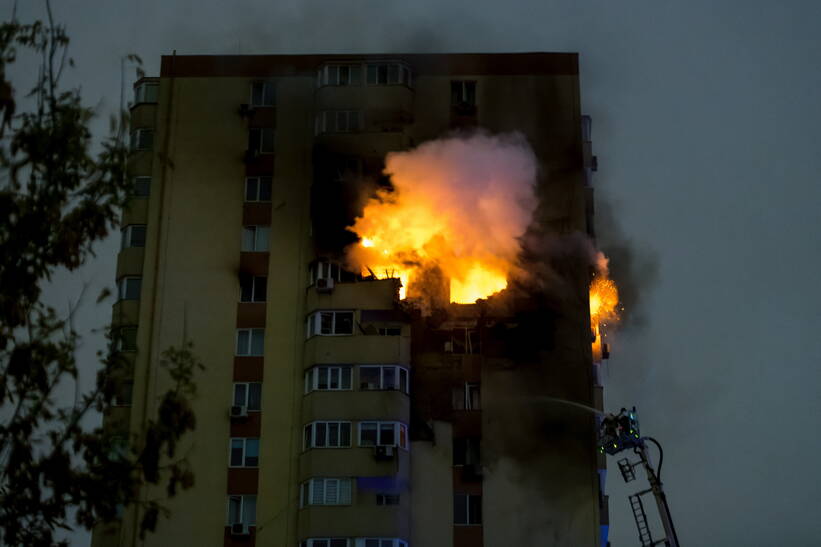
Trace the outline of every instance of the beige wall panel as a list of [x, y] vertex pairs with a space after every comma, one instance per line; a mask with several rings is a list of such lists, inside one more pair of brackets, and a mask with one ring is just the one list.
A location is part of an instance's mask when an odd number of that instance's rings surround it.
[[389, 420], [397, 420], [408, 423], [410, 401], [409, 396], [398, 391], [334, 391], [330, 392], [313, 392], [304, 396], [302, 417], [304, 423], [316, 420], [372, 420], [376, 419]]
[[117, 258], [117, 265], [116, 278], [118, 279], [124, 276], [141, 276], [143, 273], [143, 268], [145, 253], [145, 248], [132, 247], [121, 250]]
[[353, 363], [372, 364], [402, 364], [407, 365], [410, 361], [410, 338], [403, 336], [376, 336], [355, 335], [351, 336], [314, 336], [305, 343], [304, 366], [309, 367], [315, 364]]
[[411, 462], [411, 526], [412, 530], [410, 541], [412, 546], [437, 547], [453, 547], [453, 523], [452, 432], [451, 423], [436, 421], [432, 423], [437, 443], [422, 441], [411, 443], [411, 452], [413, 456]]

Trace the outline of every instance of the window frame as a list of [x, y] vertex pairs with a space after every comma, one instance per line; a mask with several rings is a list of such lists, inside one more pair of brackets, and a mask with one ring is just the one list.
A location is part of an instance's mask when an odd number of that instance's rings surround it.
[[[349, 506], [353, 505], [354, 499], [354, 481], [349, 477], [313, 477], [300, 483], [300, 496], [299, 505], [300, 509], [311, 506]], [[328, 489], [326, 485], [328, 480], [336, 482], [336, 503], [329, 501]], [[314, 503], [316, 486], [319, 482], [322, 486], [322, 501], [319, 503]], [[342, 485], [347, 484], [347, 490], [343, 492]], [[342, 497], [342, 493], [347, 493], [347, 498]]]
[[[324, 449], [328, 448], [335, 449], [346, 449], [352, 447], [353, 425], [352, 421], [338, 420], [318, 420], [307, 423], [303, 428], [303, 451], [314, 449]], [[317, 445], [316, 442], [319, 424], [324, 425], [325, 435], [325, 444], [322, 446]], [[337, 445], [330, 445], [331, 435], [331, 424], [337, 425], [338, 429], [337, 433], [338, 441]], [[348, 444], [342, 444], [343, 436], [343, 430], [346, 425], [348, 430]], [[307, 430], [310, 428], [310, 440], [308, 440]]]
[[[334, 134], [355, 134], [363, 131], [364, 123], [363, 113], [361, 110], [347, 109], [335, 109], [331, 110], [322, 110], [317, 113], [315, 125], [315, 135]], [[340, 130], [339, 115], [344, 115], [345, 119], [345, 128]], [[351, 120], [355, 120], [355, 127], [351, 124]]]
[[[158, 102], [159, 88], [159, 82], [153, 81], [144, 81], [134, 86], [134, 106], [142, 104], [155, 104]], [[147, 91], [149, 88], [153, 88], [153, 100]]]
[[[253, 80], [249, 87], [249, 106], [256, 108], [274, 107], [276, 102], [276, 93], [275, 82], [271, 80]], [[262, 84], [262, 93], [261, 91], [262, 102], [260, 103], [255, 102], [255, 86]], [[265, 102], [269, 100], [271, 102]]]
[[[244, 225], [242, 229], [241, 246], [241, 252], [270, 252], [270, 225]], [[250, 230], [253, 234], [252, 237], [253, 243], [252, 248], [249, 250], [246, 246], [246, 235]], [[262, 246], [261, 234], [265, 234], [264, 239], [266, 244]]]
[[[261, 401], [262, 395], [261, 390], [262, 386], [262, 382], [234, 382], [232, 385], [232, 406], [242, 406], [249, 412], [261, 412]], [[255, 389], [258, 390], [259, 395], [257, 398], [259, 403], [257, 408], [251, 408], [250, 404], [251, 398], [251, 387], [256, 385]], [[241, 403], [238, 399], [237, 386], [244, 386], [244, 394]]]
[[390, 541], [390, 547], [408, 547], [408, 543], [402, 539], [396, 538], [374, 537], [362, 537], [354, 539], [354, 547], [369, 547], [367, 543], [369, 541], [378, 541], [379, 543], [376, 547], [383, 547], [382, 543], [386, 541]]
[[[339, 542], [345, 542], [343, 547], [352, 547], [352, 538], [328, 537], [320, 537], [316, 538], [309, 538], [305, 539], [300, 542], [300, 547], [339, 547]], [[336, 546], [330, 542], [337, 542]], [[321, 544], [318, 542], [327, 542]]]
[[[264, 345], [265, 333], [265, 328], [236, 328], [235, 351], [235, 356], [246, 357], [257, 357], [264, 356], [265, 344]], [[247, 353], [240, 353], [240, 335], [246, 331], [248, 334]], [[262, 344], [260, 353], [252, 353], [254, 346], [254, 334], [262, 336]]]
[[[353, 365], [316, 365], [305, 371], [304, 379], [304, 394], [308, 394], [315, 391], [353, 391]], [[326, 388], [319, 388], [319, 384], [321, 369], [327, 369], [328, 380]], [[331, 378], [334, 371], [338, 371], [338, 388], [331, 387]], [[347, 371], [348, 377], [348, 387], [344, 387], [344, 376]]]
[[[118, 287], [118, 301], [123, 301], [140, 300], [141, 296], [141, 286], [142, 276], [122, 276], [117, 283]], [[133, 282], [137, 281], [136, 292], [136, 296], [129, 296], [129, 282]]]
[[[330, 310], [324, 309], [322, 310], [316, 310], [308, 315], [306, 319], [306, 339], [310, 339], [314, 336], [352, 336], [355, 334], [356, 318], [356, 314], [355, 310]], [[351, 314], [351, 332], [337, 333], [337, 314]], [[327, 333], [322, 333], [322, 314], [332, 314], [331, 332]]]
[[[239, 283], [239, 303], [263, 303], [267, 301], [267, 276], [257, 276], [249, 275], [247, 276], [240, 276]], [[249, 300], [244, 300], [243, 279], [250, 279], [250, 284], [251, 294]], [[262, 292], [262, 298], [258, 298], [258, 292]], [[262, 287], [261, 291], [259, 289], [258, 280]]]
[[[230, 437], [228, 445], [228, 468], [259, 468], [260, 452], [260, 439], [257, 437]], [[235, 442], [240, 442], [241, 446], [239, 450], [241, 451], [240, 459], [241, 463], [236, 465], [233, 461], [233, 455]], [[249, 443], [256, 443], [256, 456], [249, 456]], [[256, 462], [249, 463], [249, 458], [256, 458]]]
[[[245, 203], [271, 203], [272, 185], [272, 176], [261, 175], [259, 176], [251, 176], [245, 177], [244, 192], [243, 199]], [[249, 183], [253, 180], [256, 185], [254, 193], [256, 198], [252, 199], [248, 199], [249, 189]], [[263, 184], [267, 184], [268, 188], [268, 199], [261, 199]]]
[[[270, 127], [253, 127], [248, 129], [248, 150], [261, 155], [273, 155], [275, 150], [275, 142], [276, 132], [274, 128]], [[270, 142], [267, 142], [265, 136], [270, 133]], [[256, 132], [258, 137], [252, 137]], [[251, 145], [256, 141], [256, 147]], [[266, 146], [267, 143], [271, 146]]]
[[[413, 72], [410, 65], [402, 61], [374, 61], [365, 63], [364, 77], [365, 85], [370, 86], [404, 86], [413, 89]], [[391, 82], [391, 67], [396, 69], [397, 76], [396, 81]], [[380, 68], [384, 68], [385, 76], [384, 82], [380, 82], [379, 72]], [[375, 77], [372, 82], [371, 73], [371, 66], [376, 70]]]
[[[151, 188], [152, 176], [147, 176], [141, 175], [132, 177], [132, 184], [134, 192], [132, 193], [131, 197], [144, 199], [150, 197], [150, 192]], [[145, 193], [139, 192], [140, 184], [143, 184], [146, 189]]]
[[[403, 422], [398, 421], [372, 420], [364, 420], [357, 423], [357, 446], [365, 448], [382, 447], [397, 447], [408, 451], [408, 426]], [[376, 439], [375, 444], [362, 444], [362, 429], [364, 425], [371, 425], [375, 425], [376, 431]], [[383, 425], [393, 425], [393, 433], [394, 443], [384, 443], [381, 439]]]
[[[127, 325], [118, 328], [115, 347], [117, 352], [127, 353], [137, 352], [137, 342], [138, 326], [134, 325]], [[128, 346], [123, 342], [127, 339], [124, 334], [125, 330], [133, 334], [133, 346]]]
[[[121, 251], [128, 248], [143, 248], [146, 246], [147, 238], [147, 224], [130, 224], [123, 227], [121, 231]], [[141, 245], [134, 245], [134, 230], [142, 227], [143, 232], [142, 243]]]
[[[478, 82], [475, 80], [451, 80], [451, 107], [474, 107], [478, 106]], [[472, 83], [472, 102], [468, 100], [470, 97], [470, 93], [468, 93], [468, 88]], [[459, 85], [460, 88], [458, 94], [454, 94], [455, 86]]]
[[318, 259], [309, 264], [308, 273], [308, 287], [315, 285], [318, 279], [332, 279], [337, 282], [341, 282], [341, 276], [342, 268], [340, 264], [334, 261]]
[[[317, 73], [317, 88], [328, 87], [357, 87], [362, 85], [364, 81], [364, 76], [363, 63], [326, 63], [319, 67]], [[348, 77], [346, 83], [342, 83], [340, 72], [343, 68], [348, 68]], [[356, 78], [352, 77], [355, 70], [357, 73]]]
[[[129, 149], [132, 151], [149, 151], [153, 149], [154, 139], [154, 127], [138, 127], [140, 128], [135, 128], [131, 131], [130, 136]], [[148, 142], [145, 142], [146, 138]]]
[[[453, 526], [483, 526], [482, 509], [482, 494], [473, 494], [458, 492], [454, 492], [453, 502]], [[464, 510], [466, 523], [457, 522], [457, 518], [456, 509], [459, 496], [464, 498]], [[478, 512], [478, 520], [471, 522], [472, 518], [471, 509], [471, 498], [477, 501], [479, 509]]]
[[[257, 494], [233, 494], [227, 496], [226, 519], [226, 526], [231, 526], [235, 524], [244, 524], [248, 526], [256, 526], [256, 518]], [[239, 499], [240, 504], [238, 512], [241, 520], [237, 521], [231, 521], [231, 501], [235, 499]], [[253, 500], [253, 510], [250, 516], [249, 522], [245, 522], [245, 518], [248, 517], [247, 505]]]
[[[358, 369], [359, 391], [399, 391], [409, 395], [410, 387], [410, 370], [406, 367], [399, 365], [367, 365], [359, 365]], [[369, 368], [380, 368], [380, 379], [378, 387], [373, 388], [363, 387], [366, 383], [362, 381], [362, 371]], [[395, 382], [392, 387], [386, 385], [386, 380], [385, 369], [394, 368]], [[405, 379], [404, 383], [405, 390], [402, 389], [402, 380], [403, 374]]]

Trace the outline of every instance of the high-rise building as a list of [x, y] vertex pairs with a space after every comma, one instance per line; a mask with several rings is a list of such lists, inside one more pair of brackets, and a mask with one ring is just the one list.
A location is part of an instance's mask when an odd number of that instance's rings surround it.
[[[420, 310], [398, 298], [400, 282], [346, 270], [342, 252], [356, 237], [345, 229], [362, 206], [362, 180], [384, 185], [381, 170], [386, 153], [411, 148], [457, 128], [524, 133], [539, 161], [537, 222], [545, 234], [593, 233], [589, 120], [581, 116], [577, 55], [529, 52], [524, 54], [460, 54], [165, 56], [159, 78], [144, 78], [135, 83], [129, 171], [137, 192], [122, 217], [122, 245], [117, 263], [119, 295], [112, 318], [122, 337], [121, 350], [134, 365], [117, 405], [105, 418], [107, 426], [137, 439], [170, 381], [158, 366], [161, 351], [189, 339], [207, 368], [197, 376], [196, 431], [186, 437], [183, 449], [197, 480], [193, 488], [164, 503], [171, 511], [143, 541], [138, 536], [139, 508], [125, 507], [120, 521], [95, 529], [93, 546], [165, 546], [426, 547], [528, 545], [602, 546], [601, 529], [607, 522], [606, 500], [602, 494], [603, 461], [595, 454], [595, 418], [559, 398], [601, 408], [601, 389], [591, 355], [587, 292], [590, 271], [570, 258], [562, 266], [565, 298], [519, 297], [467, 305], [448, 303], [447, 290], [433, 310]], [[162, 489], [145, 487], [142, 499], [163, 499]]]

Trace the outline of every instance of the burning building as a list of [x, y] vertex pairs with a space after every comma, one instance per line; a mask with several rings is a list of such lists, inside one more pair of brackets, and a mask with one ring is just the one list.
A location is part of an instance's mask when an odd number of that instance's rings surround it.
[[[157, 367], [161, 350], [189, 338], [207, 366], [199, 378], [196, 431], [186, 439], [186, 452], [197, 486], [167, 502], [171, 516], [144, 540], [137, 535], [138, 507], [125, 508], [120, 520], [95, 529], [93, 546], [180, 545], [299, 545], [303, 547], [419, 547], [523, 545], [600, 545], [607, 514], [593, 416], [561, 401], [602, 408], [601, 384], [593, 362], [603, 354], [599, 324], [614, 304], [610, 290], [587, 292], [595, 272], [606, 279], [592, 247], [593, 217], [589, 119], [580, 115], [577, 55], [530, 52], [526, 54], [163, 56], [160, 77], [136, 82], [130, 169], [137, 194], [123, 214], [123, 243], [116, 267], [121, 299], [114, 306], [114, 324], [123, 337], [121, 348], [134, 365], [126, 392], [104, 420], [136, 443], [168, 380]], [[140, 496], [152, 500], [163, 495], [148, 486]]]

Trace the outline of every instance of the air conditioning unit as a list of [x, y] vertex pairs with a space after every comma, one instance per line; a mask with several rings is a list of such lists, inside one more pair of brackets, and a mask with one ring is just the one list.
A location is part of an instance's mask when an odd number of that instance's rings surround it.
[[333, 291], [334, 287], [334, 278], [322, 278], [318, 278], [315, 283], [315, 288], [318, 293], [329, 293]]
[[230, 532], [232, 536], [246, 536], [250, 535], [250, 530], [248, 525], [244, 523], [238, 522], [240, 523], [232, 523]]
[[230, 409], [230, 418], [245, 418], [248, 414], [247, 407], [243, 405], [233, 405]]
[[374, 449], [374, 455], [375, 459], [380, 460], [390, 460], [394, 458], [395, 454], [395, 447], [391, 446], [376, 446]]
[[255, 112], [255, 108], [248, 104], [242, 103], [244, 104], [240, 104], [239, 111], [239, 115], [244, 118], [253, 116]]

